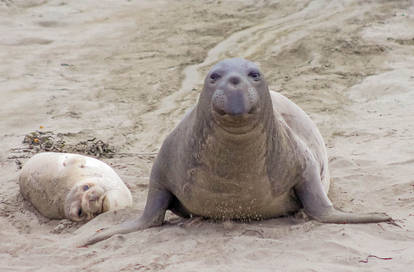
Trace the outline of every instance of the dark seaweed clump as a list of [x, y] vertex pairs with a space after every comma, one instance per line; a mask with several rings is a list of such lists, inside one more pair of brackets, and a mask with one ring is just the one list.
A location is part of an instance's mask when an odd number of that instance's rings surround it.
[[23, 143], [25, 146], [11, 149], [13, 154], [8, 159], [16, 159], [16, 163], [20, 169], [21, 167], [21, 162], [17, 159], [29, 158], [35, 154], [41, 152], [50, 152], [73, 153], [87, 155], [99, 158], [113, 158], [115, 152], [113, 147], [101, 140], [93, 138], [73, 143], [69, 143], [64, 139], [66, 135], [60, 133], [56, 134], [51, 131], [35, 131], [24, 136]]

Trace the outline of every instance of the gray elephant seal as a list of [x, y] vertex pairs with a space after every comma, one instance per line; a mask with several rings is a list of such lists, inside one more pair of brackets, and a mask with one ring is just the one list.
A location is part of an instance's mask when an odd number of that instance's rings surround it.
[[328, 160], [324, 142], [316, 126], [304, 111], [288, 99], [280, 94], [269, 91], [263, 76], [256, 65], [246, 60], [237, 58], [222, 61], [215, 65], [208, 74], [197, 104], [184, 118], [165, 140], [152, 169], [146, 206], [142, 216], [97, 233], [87, 241], [86, 245], [105, 239], [115, 234], [126, 233], [162, 224], [167, 208], [183, 217], [198, 216], [217, 219], [239, 219], [244, 220], [273, 218], [296, 212], [302, 208], [312, 218], [320, 222], [333, 223], [364, 223], [388, 221], [390, 217], [381, 213], [358, 214], [347, 213], [336, 210], [327, 196], [329, 185]]
[[45, 152], [37, 154], [28, 160], [22, 169], [19, 179], [20, 190], [24, 198], [33, 204], [33, 205], [43, 216], [53, 219], [61, 219], [66, 218], [75, 221], [82, 221], [89, 220], [98, 214], [108, 211], [128, 207], [132, 205], [132, 197], [130, 192], [123, 182], [113, 169], [103, 162], [93, 158], [76, 154], [58, 153]]

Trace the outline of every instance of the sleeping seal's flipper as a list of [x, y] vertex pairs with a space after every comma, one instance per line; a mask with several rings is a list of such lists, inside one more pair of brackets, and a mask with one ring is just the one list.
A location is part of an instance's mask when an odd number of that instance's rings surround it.
[[107, 228], [95, 234], [91, 237], [85, 241], [81, 243], [81, 247], [93, 244], [100, 241], [107, 239], [114, 235], [119, 234], [125, 234], [136, 231], [156, 226], [160, 226], [163, 223], [166, 211], [168, 208], [173, 198], [173, 196], [169, 191], [150, 188], [145, 208], [142, 216], [136, 219], [128, 221], [118, 225]]
[[312, 218], [320, 222], [327, 223], [335, 223], [339, 224], [344, 223], [372, 223], [392, 221], [392, 218], [383, 213], [370, 213], [356, 214], [344, 212], [335, 209], [325, 193], [316, 167], [309, 167], [308, 165], [303, 177], [303, 181], [295, 186], [295, 191], [304, 208], [305, 213]]

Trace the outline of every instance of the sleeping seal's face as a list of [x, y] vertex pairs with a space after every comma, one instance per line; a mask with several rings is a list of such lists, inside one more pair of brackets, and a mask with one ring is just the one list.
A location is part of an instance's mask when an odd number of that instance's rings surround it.
[[238, 58], [222, 60], [212, 68], [205, 79], [204, 89], [205, 95], [211, 98], [211, 104], [210, 109], [212, 113], [213, 120], [221, 127], [228, 132], [236, 134], [245, 133], [253, 129], [259, 120], [258, 116], [263, 106], [261, 102], [266, 94], [262, 94], [267, 90], [267, 86], [258, 67], [253, 62]]
[[100, 186], [91, 182], [87, 182], [74, 187], [68, 195], [65, 202], [65, 214], [68, 219], [75, 221], [86, 221], [91, 219], [104, 211], [103, 206], [105, 195], [105, 190]]

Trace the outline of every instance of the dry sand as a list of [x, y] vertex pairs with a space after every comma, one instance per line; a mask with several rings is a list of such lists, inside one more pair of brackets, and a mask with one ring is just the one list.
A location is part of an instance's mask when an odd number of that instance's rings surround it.
[[[0, 0], [0, 135], [0, 271], [295, 271], [411, 271], [414, 264], [414, 5], [413, 1], [192, 1], [91, 1]], [[130, 234], [117, 236], [87, 248], [73, 248], [73, 241], [101, 227], [140, 214], [145, 203], [149, 173], [153, 158], [164, 138], [197, 99], [204, 74], [212, 64], [224, 58], [234, 56], [244, 57], [259, 63], [271, 88], [288, 96], [310, 114], [320, 128], [328, 147], [332, 180], [330, 197], [338, 208], [353, 212], [383, 211], [392, 216], [400, 227], [386, 223], [353, 225], [321, 224], [299, 216], [249, 223], [186, 222], [169, 213], [164, 226]], [[103, 159], [114, 167], [132, 191], [135, 202], [134, 210], [102, 215], [85, 225], [43, 218], [21, 198], [17, 185], [18, 167], [15, 160], [25, 161], [14, 148], [22, 148], [24, 135], [37, 130], [61, 133], [66, 141], [74, 143], [95, 137], [111, 144], [117, 151], [113, 159]]]

